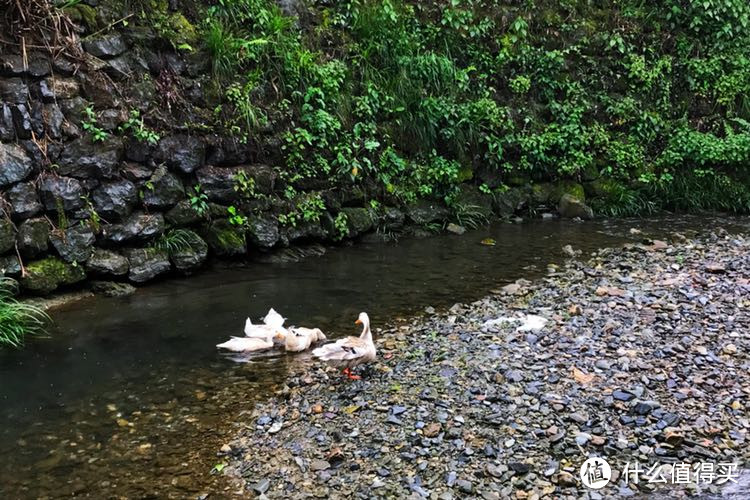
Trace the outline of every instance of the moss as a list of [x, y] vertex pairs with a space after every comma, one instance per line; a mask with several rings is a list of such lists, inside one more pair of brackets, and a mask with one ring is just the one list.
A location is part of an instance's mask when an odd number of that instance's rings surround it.
[[22, 286], [26, 289], [33, 292], [45, 294], [53, 291], [61, 285], [72, 284], [84, 280], [86, 276], [84, 270], [79, 266], [75, 266], [55, 257], [50, 257], [29, 263], [26, 267], [27, 275], [21, 281]]
[[585, 192], [582, 185], [572, 180], [561, 180], [554, 184], [554, 185], [550, 191], [548, 201], [555, 203], [559, 202], [563, 195], [568, 194], [582, 201], [585, 201]]
[[168, 17], [168, 24], [171, 32], [170, 35], [170, 40], [174, 45], [187, 44], [194, 46], [198, 38], [198, 34], [196, 29], [182, 13], [175, 13]]
[[246, 253], [246, 238], [244, 232], [227, 224], [216, 223], [209, 228], [206, 234], [206, 240], [212, 251], [221, 256], [238, 256]]
[[340, 211], [346, 216], [346, 221], [349, 237], [352, 237], [370, 230], [373, 226], [373, 220], [368, 210], [364, 208], [349, 207], [351, 208], [344, 208]]
[[77, 12], [78, 22], [82, 22], [85, 27], [91, 32], [93, 32], [99, 29], [99, 24], [97, 18], [97, 13], [95, 9], [88, 5], [84, 4], [79, 4], [74, 7], [67, 10], [73, 10]]

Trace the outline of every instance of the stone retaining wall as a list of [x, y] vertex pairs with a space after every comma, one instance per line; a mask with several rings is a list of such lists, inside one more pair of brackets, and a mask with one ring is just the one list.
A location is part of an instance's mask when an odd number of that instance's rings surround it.
[[[24, 291], [42, 294], [92, 278], [143, 283], [171, 272], [190, 273], [211, 257], [238, 258], [305, 241], [336, 242], [374, 231], [390, 234], [444, 225], [450, 214], [442, 203], [427, 201], [403, 207], [373, 186], [347, 187], [324, 185], [294, 187], [324, 200], [325, 210], [318, 220], [300, 220], [295, 224], [280, 225], [278, 216], [291, 210], [290, 203], [284, 196], [280, 142], [272, 127], [243, 144], [208, 130], [214, 104], [205, 90], [210, 83], [209, 61], [205, 54], [182, 54], [169, 48], [152, 49], [147, 33], [135, 30], [83, 37], [84, 56], [75, 60], [64, 57], [53, 59], [45, 53], [0, 54], [0, 273], [19, 279]], [[509, 216], [531, 204], [556, 203], [561, 196], [549, 187], [516, 187], [501, 195], [489, 196], [466, 184], [458, 200], [478, 209], [485, 216]], [[134, 109], [148, 118], [161, 137], [152, 144], [138, 140], [120, 128]], [[108, 135], [95, 142], [86, 109], [94, 110], [95, 126]], [[245, 224], [230, 223], [229, 206], [249, 216]], [[196, 185], [206, 199], [201, 211], [201, 200], [193, 200]], [[237, 178], [245, 179], [251, 192], [239, 188]], [[381, 200], [376, 209], [369, 203], [373, 198]], [[588, 215], [576, 205], [576, 215]]]

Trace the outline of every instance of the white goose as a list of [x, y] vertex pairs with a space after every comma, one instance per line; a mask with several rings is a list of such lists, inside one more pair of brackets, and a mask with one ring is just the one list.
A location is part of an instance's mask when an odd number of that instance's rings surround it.
[[313, 343], [326, 339], [326, 337], [320, 329], [316, 328], [291, 327], [287, 330], [287, 334], [285, 340], [285, 350], [291, 352], [300, 352], [309, 348]]
[[354, 380], [362, 378], [351, 373], [351, 368], [362, 364], [371, 362], [376, 359], [376, 349], [372, 337], [369, 318], [367, 314], [362, 312], [355, 323], [363, 325], [363, 331], [359, 337], [347, 337], [330, 344], [314, 349], [312, 354], [324, 361], [329, 362], [337, 366], [344, 367], [343, 372], [348, 378]]
[[246, 320], [244, 332], [247, 337], [261, 338], [265, 338], [270, 335], [272, 338], [281, 340], [283, 342], [288, 332], [282, 327], [285, 320], [281, 315], [272, 308], [271, 308], [265, 317], [264, 316], [263, 324], [253, 324], [249, 316]]
[[265, 336], [245, 337], [233, 337], [229, 340], [216, 346], [217, 348], [224, 349], [234, 352], [251, 352], [264, 350], [272, 348], [274, 345], [274, 339], [282, 340], [282, 333], [270, 331]]

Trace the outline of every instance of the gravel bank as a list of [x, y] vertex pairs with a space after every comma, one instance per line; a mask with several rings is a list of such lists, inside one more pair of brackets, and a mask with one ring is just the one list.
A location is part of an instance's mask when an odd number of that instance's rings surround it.
[[[600, 251], [584, 262], [573, 260], [535, 284], [521, 280], [481, 300], [376, 331], [380, 361], [364, 371], [363, 380], [352, 382], [314, 361], [302, 362], [277, 395], [238, 417], [237, 437], [219, 452], [238, 488], [271, 498], [543, 498], [649, 496], [655, 489], [671, 496], [718, 492], [717, 484], [662, 485], [626, 482], [620, 473], [626, 462], [646, 464], [733, 462], [743, 469], [750, 455], [747, 439], [750, 386], [750, 237], [717, 231], [692, 240], [676, 234], [669, 242], [656, 241]], [[582, 485], [578, 470], [584, 459], [604, 456], [612, 467], [612, 482], [597, 492]], [[490, 320], [528, 314], [541, 315], [549, 320], [540, 331], [518, 331], [518, 323]], [[383, 323], [374, 304], [370, 309], [374, 324]]]

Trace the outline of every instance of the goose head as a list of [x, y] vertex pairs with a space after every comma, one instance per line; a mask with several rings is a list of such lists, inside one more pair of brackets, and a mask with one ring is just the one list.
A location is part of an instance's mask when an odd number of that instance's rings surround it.
[[355, 324], [362, 325], [366, 328], [369, 327], [370, 322], [368, 314], [364, 312], [361, 312], [358, 317], [358, 318], [355, 322]]

